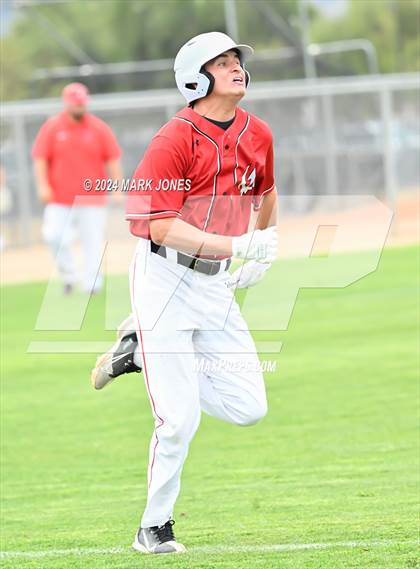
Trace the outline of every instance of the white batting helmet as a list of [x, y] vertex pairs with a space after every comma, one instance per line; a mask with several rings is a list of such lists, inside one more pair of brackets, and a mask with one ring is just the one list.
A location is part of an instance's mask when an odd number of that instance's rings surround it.
[[[206, 96], [211, 92], [214, 82], [213, 76], [202, 69], [206, 63], [229, 50], [238, 50], [241, 61], [241, 65], [244, 69], [244, 61], [252, 55], [254, 51], [249, 45], [236, 44], [230, 37], [223, 33], [219, 32], [210, 32], [201, 34], [191, 39], [181, 47], [175, 59], [174, 65], [175, 77], [178, 89], [189, 103]], [[249, 74], [246, 70], [246, 85], [250, 80]]]

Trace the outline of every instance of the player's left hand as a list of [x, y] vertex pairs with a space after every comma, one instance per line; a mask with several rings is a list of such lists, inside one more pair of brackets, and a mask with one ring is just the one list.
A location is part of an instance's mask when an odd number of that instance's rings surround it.
[[247, 288], [253, 286], [262, 280], [267, 270], [271, 267], [271, 263], [263, 263], [252, 260], [240, 266], [237, 270], [233, 272], [227, 284], [229, 288]]

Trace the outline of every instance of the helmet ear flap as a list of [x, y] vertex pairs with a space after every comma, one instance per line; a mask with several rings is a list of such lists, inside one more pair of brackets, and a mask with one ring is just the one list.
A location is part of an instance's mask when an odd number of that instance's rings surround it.
[[200, 73], [207, 77], [210, 83], [209, 84], [209, 85], [206, 96], [208, 96], [213, 90], [215, 82], [215, 79], [213, 75], [207, 71], [205, 70], [204, 66], [200, 69]]
[[[215, 79], [213, 75], [205, 69], [204, 65], [200, 70], [200, 74], [204, 76], [208, 79], [209, 83], [206, 94], [201, 95], [200, 99], [201, 98], [203, 98], [209, 95], [213, 90], [215, 82]], [[249, 72], [245, 69], [244, 68], [245, 78], [245, 83], [246, 87], [247, 87], [250, 81], [250, 76]]]
[[[207, 71], [206, 71], [204, 67], [202, 67], [200, 71], [200, 72], [208, 78], [210, 82], [208, 89], [207, 95], [209, 95], [212, 91], [214, 87], [215, 80], [213, 75]], [[245, 78], [245, 84], [247, 88], [250, 81], [250, 76], [249, 72], [245, 69], [244, 68]]]

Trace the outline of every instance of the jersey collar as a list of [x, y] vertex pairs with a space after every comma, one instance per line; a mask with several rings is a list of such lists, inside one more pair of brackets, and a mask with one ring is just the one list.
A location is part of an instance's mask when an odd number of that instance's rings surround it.
[[206, 134], [215, 141], [222, 140], [227, 133], [236, 139], [245, 126], [248, 118], [248, 113], [240, 107], [236, 107], [235, 119], [230, 127], [226, 131], [206, 119], [197, 113], [191, 107], [186, 107], [176, 114], [177, 117], [188, 120], [190, 122], [198, 129]]
[[76, 121], [71, 118], [67, 112], [63, 111], [60, 114], [62, 122], [68, 127], [71, 128], [76, 128], [82, 126], [84, 126], [88, 124], [90, 114], [87, 111], [84, 115], [81, 121]]

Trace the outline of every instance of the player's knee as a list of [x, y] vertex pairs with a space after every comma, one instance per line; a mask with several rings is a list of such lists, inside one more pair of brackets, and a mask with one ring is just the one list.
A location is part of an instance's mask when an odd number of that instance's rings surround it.
[[58, 234], [54, 232], [47, 228], [46, 229], [44, 228], [42, 232], [44, 241], [50, 246], [55, 246], [59, 239]]
[[240, 426], [251, 426], [256, 424], [263, 419], [266, 415], [268, 409], [266, 399], [261, 401], [254, 401], [252, 405], [249, 406], [246, 412], [242, 414], [238, 419], [237, 424]]
[[44, 241], [46, 242], [48, 246], [52, 247], [57, 250], [61, 244], [67, 244], [67, 241], [60, 232], [50, 227], [44, 227], [42, 232]]

